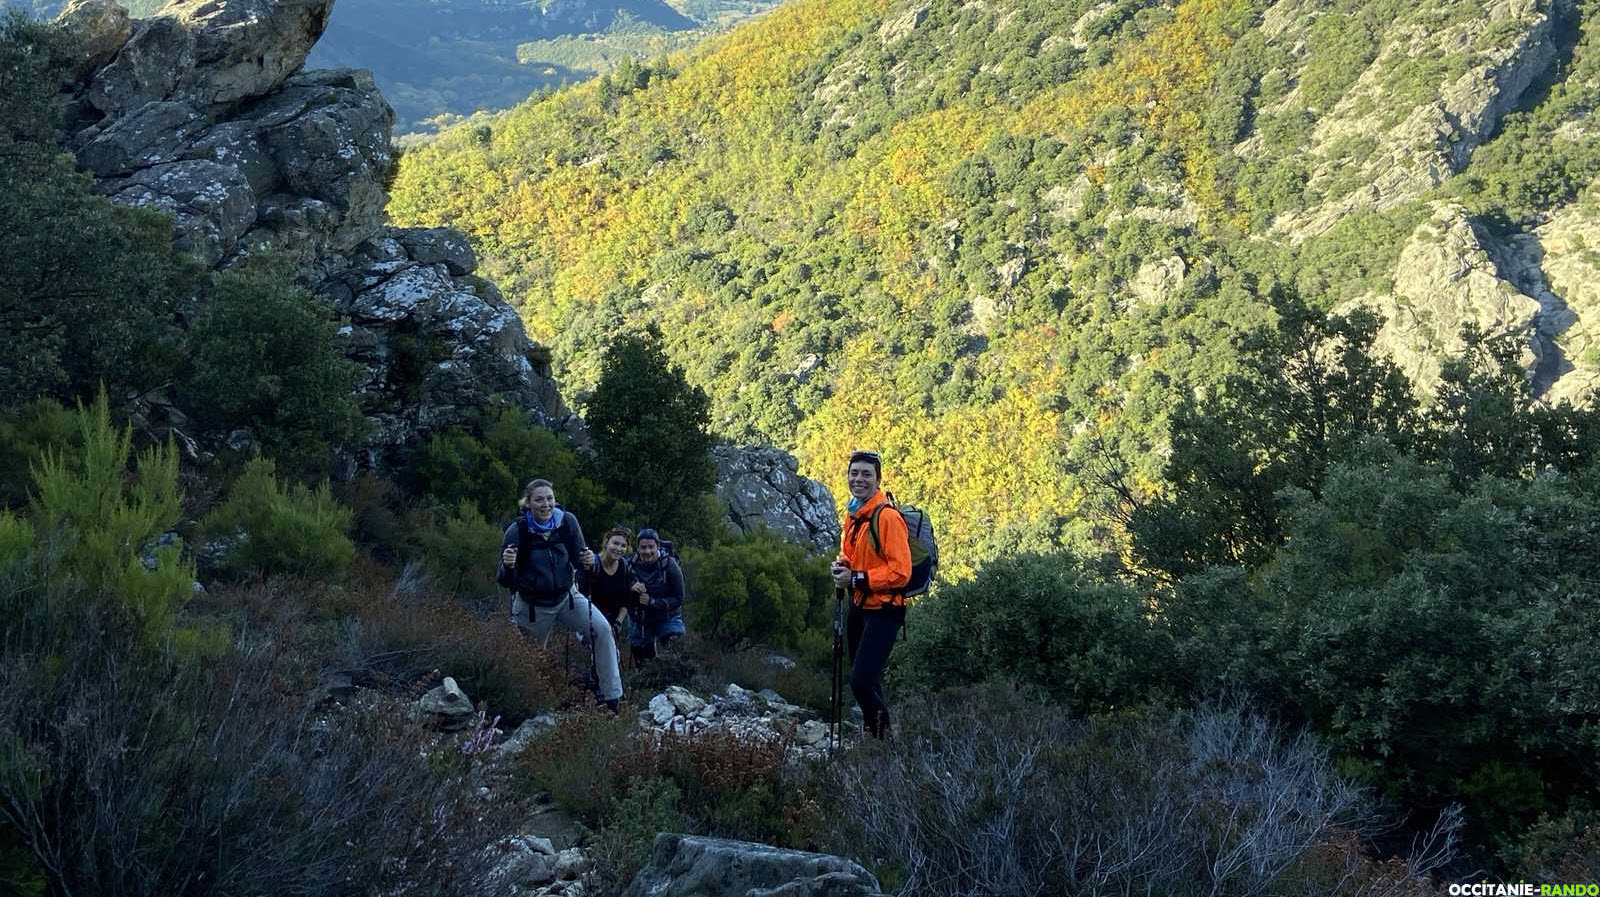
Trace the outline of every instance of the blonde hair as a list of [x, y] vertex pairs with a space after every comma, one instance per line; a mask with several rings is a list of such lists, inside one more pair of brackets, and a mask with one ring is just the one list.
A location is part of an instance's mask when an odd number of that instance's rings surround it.
[[539, 478], [528, 481], [525, 487], [521, 498], [518, 504], [519, 511], [527, 511], [531, 509], [531, 496], [532, 492], [541, 487], [546, 487], [551, 488], [553, 493], [553, 485], [550, 481]]

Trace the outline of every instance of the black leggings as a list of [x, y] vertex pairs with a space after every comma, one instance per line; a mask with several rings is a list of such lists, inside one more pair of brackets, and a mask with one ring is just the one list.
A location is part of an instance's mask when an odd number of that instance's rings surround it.
[[882, 688], [882, 677], [897, 635], [905, 620], [905, 607], [893, 607], [867, 611], [851, 606], [847, 626], [847, 642], [852, 664], [850, 679], [851, 689], [862, 710], [867, 733], [878, 738], [886, 738], [889, 728], [889, 716]]

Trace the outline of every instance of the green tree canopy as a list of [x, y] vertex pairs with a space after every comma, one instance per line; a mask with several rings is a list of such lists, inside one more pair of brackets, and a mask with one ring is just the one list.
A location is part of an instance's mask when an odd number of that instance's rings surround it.
[[618, 335], [605, 350], [598, 383], [585, 413], [598, 457], [600, 480], [609, 493], [633, 504], [642, 523], [688, 536], [703, 523], [704, 496], [715, 487], [715, 471], [710, 459], [709, 400], [703, 389], [689, 384], [681, 368], [670, 364], [662, 347], [660, 331], [652, 324], [643, 333]]

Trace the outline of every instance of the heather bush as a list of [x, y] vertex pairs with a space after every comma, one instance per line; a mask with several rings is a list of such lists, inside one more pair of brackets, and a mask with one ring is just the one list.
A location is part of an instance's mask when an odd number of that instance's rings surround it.
[[230, 489], [227, 500], [204, 519], [201, 528], [208, 538], [234, 542], [223, 564], [233, 575], [264, 574], [287, 574], [310, 577], [336, 577], [348, 569], [356, 553], [348, 534], [352, 521], [351, 511], [335, 502], [326, 483], [313, 490], [294, 482], [285, 487], [277, 478], [273, 461], [260, 458], [249, 463]]
[[307, 713], [300, 689], [285, 689], [278, 669], [284, 649], [272, 633], [242, 632], [238, 643], [253, 646], [197, 664], [174, 648], [138, 649], [117, 628], [103, 626], [93, 595], [56, 588], [49, 627], [35, 615], [8, 621], [0, 666], [0, 809], [0, 845], [23, 845], [52, 894], [362, 895], [412, 886], [419, 893], [468, 893], [479, 872], [481, 845], [505, 822], [460, 779], [439, 778], [416, 750], [416, 731], [398, 714]]
[[558, 658], [541, 646], [533, 644], [501, 614], [481, 620], [458, 604], [436, 596], [411, 597], [372, 586], [352, 593], [353, 617], [348, 621], [341, 651], [345, 665], [399, 681], [412, 680], [434, 669], [454, 677], [467, 694], [513, 725], [530, 716], [571, 702], [577, 698]]
[[542, 739], [537, 750], [526, 751], [519, 760], [530, 781], [547, 790], [559, 805], [590, 826], [601, 826], [612, 815], [614, 806], [627, 789], [629, 780], [649, 773], [628, 760], [635, 749], [635, 723], [600, 709], [566, 715], [557, 728]]
[[[904, 881], [904, 895], [1007, 895], [1149, 893], [1172, 895], [1277, 893], [1278, 884], [1305, 878], [1300, 867], [1317, 847], [1367, 826], [1372, 818], [1364, 793], [1335, 774], [1328, 752], [1308, 736], [1284, 737], [1264, 720], [1240, 709], [1209, 706], [1190, 711], [1135, 710], [1078, 721], [1056, 705], [1038, 705], [1009, 690], [991, 688], [905, 702], [898, 744], [890, 751], [868, 744], [829, 767], [821, 793], [831, 796], [847, 825], [837, 833], [834, 849], [890, 869]], [[1435, 851], [1430, 864], [1448, 858]]]

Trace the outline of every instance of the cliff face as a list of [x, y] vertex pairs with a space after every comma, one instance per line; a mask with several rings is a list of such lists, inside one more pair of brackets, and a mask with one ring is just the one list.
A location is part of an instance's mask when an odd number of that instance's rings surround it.
[[304, 72], [301, 68], [327, 21], [332, 0], [180, 0], [135, 23], [111, 0], [81, 0], [64, 10], [58, 22], [75, 31], [90, 49], [68, 102], [66, 142], [101, 193], [120, 203], [158, 208], [174, 215], [176, 241], [207, 265], [225, 269], [266, 251], [295, 258], [306, 281], [342, 318], [347, 353], [366, 369], [359, 396], [372, 427], [365, 462], [382, 467], [396, 449], [457, 422], [490, 401], [508, 401], [556, 430], [576, 426], [549, 379], [548, 355], [528, 339], [517, 315], [489, 282], [473, 276], [476, 262], [464, 236], [448, 228], [400, 229], [385, 225], [386, 185], [396, 161], [390, 138], [394, 115], [366, 71], [343, 69]]

